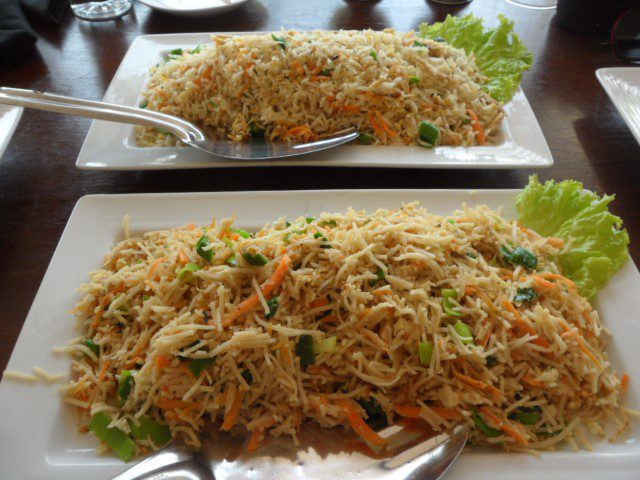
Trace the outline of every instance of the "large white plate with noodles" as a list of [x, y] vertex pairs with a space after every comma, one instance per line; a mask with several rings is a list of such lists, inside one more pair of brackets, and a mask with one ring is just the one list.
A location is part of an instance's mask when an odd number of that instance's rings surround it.
[[[79, 200], [64, 231], [24, 325], [8, 365], [8, 370], [30, 373], [33, 366], [39, 366], [51, 373], [70, 372], [70, 361], [67, 356], [52, 354], [52, 347], [63, 345], [78, 335], [74, 318], [69, 312], [79, 299], [76, 289], [87, 280], [87, 273], [100, 267], [102, 258], [123, 236], [122, 221], [125, 214], [130, 214], [132, 234], [191, 223], [208, 224], [212, 218], [237, 214], [242, 228], [255, 229], [282, 215], [290, 217], [327, 211], [344, 211], [350, 206], [357, 209], [396, 208], [403, 202], [419, 200], [433, 213], [448, 214], [465, 202], [471, 205], [484, 203], [495, 209], [503, 205], [507, 218], [515, 215], [515, 190], [458, 191], [382, 190], [350, 191], [242, 192], [86, 196]], [[91, 434], [80, 434], [72, 408], [63, 404], [55, 386], [44, 383], [26, 383], [3, 377], [0, 387], [0, 474], [2, 480], [27, 479], [67, 480], [92, 478], [105, 480], [127, 468], [115, 455], [101, 455], [94, 451], [99, 442]], [[635, 422], [628, 433], [616, 443], [593, 440], [593, 451], [572, 452], [565, 450], [543, 453], [540, 457], [485, 449], [468, 449], [454, 467], [450, 478], [472, 478], [476, 480], [588, 479], [601, 480], [605, 471], [607, 480], [637, 478], [640, 461], [640, 422]], [[598, 296], [597, 303], [603, 322], [611, 329], [610, 358], [618, 373], [626, 372], [632, 377], [625, 404], [632, 409], [640, 407], [640, 273], [630, 260]], [[307, 459], [302, 471], [297, 461], [282, 457], [274, 458], [258, 453], [250, 463], [227, 462], [215, 471], [217, 480], [248, 477], [247, 470], [252, 468], [251, 479], [292, 478], [335, 478], [337, 458]], [[289, 468], [287, 475], [280, 468]]]
[[[505, 115], [497, 145], [490, 146], [425, 148], [417, 146], [376, 146], [348, 145], [322, 152], [288, 159], [265, 161], [234, 161], [216, 157], [196, 149], [183, 147], [137, 147], [133, 126], [98, 120], [93, 121], [76, 162], [77, 168], [93, 170], [140, 170], [272, 166], [380, 167], [389, 168], [543, 168], [553, 166], [553, 160], [540, 126], [522, 90], [519, 90], [511, 101], [505, 105]], [[179, 48], [193, 48], [198, 45], [211, 42], [211, 33], [182, 33], [174, 34], [138, 36], [132, 43], [105, 94], [104, 101], [129, 106], [138, 106], [142, 99], [142, 92], [149, 78], [149, 69], [163, 59], [171, 50]], [[234, 36], [243, 33], [226, 33]]]

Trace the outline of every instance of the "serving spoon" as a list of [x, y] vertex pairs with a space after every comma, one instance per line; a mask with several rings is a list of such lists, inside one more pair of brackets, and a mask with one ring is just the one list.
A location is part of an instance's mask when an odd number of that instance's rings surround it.
[[267, 141], [263, 138], [252, 137], [250, 142], [234, 142], [230, 140], [209, 138], [194, 124], [178, 117], [151, 110], [103, 102], [92, 101], [32, 90], [0, 87], [0, 104], [10, 105], [81, 116], [102, 120], [139, 125], [167, 130], [185, 144], [219, 157], [237, 160], [268, 160], [302, 155], [335, 147], [353, 140], [359, 135], [355, 128], [349, 128], [312, 142], [297, 144], [291, 144]]
[[[343, 435], [337, 438], [335, 432], [312, 431], [298, 436], [302, 444], [295, 449], [274, 443], [251, 455], [245, 455], [230, 459], [214, 447], [226, 443], [222, 441], [212, 441], [213, 448], [205, 447], [194, 453], [188, 453], [175, 446], [170, 446], [154, 454], [110, 480], [220, 480], [250, 478], [257, 480], [273, 479], [286, 480], [305, 478], [334, 480], [338, 478], [366, 478], [372, 480], [436, 480], [441, 478], [462, 452], [468, 436], [468, 427], [460, 424], [451, 430], [434, 436], [421, 434], [409, 427], [394, 424], [377, 433], [388, 440], [388, 454], [364, 454], [357, 450], [345, 450], [336, 445], [341, 443]], [[305, 444], [305, 437], [312, 437], [312, 441]], [[242, 445], [234, 445], [235, 450]]]

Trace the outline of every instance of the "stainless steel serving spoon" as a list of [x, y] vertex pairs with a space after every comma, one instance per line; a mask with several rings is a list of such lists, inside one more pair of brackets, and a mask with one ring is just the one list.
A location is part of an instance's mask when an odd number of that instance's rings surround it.
[[[409, 428], [395, 425], [381, 430], [378, 435], [389, 440], [393, 451], [388, 455], [366, 455], [357, 451], [342, 450], [334, 445], [340, 443], [342, 434], [336, 436], [336, 432], [314, 432], [298, 435], [302, 443], [294, 450], [274, 443], [254, 454], [229, 459], [219, 452], [221, 441], [214, 442], [194, 453], [187, 453], [174, 446], [167, 447], [111, 479], [116, 480], [220, 480], [250, 478], [257, 480], [292, 480], [301, 478], [334, 480], [338, 478], [366, 478], [372, 480], [436, 480], [442, 477], [464, 448], [468, 435], [468, 426], [459, 424], [451, 431], [427, 438]], [[305, 442], [307, 437], [314, 437], [313, 441]]]
[[254, 138], [249, 142], [235, 142], [228, 140], [209, 139], [200, 129], [190, 122], [174, 116], [150, 110], [102, 102], [92, 101], [32, 90], [0, 87], [0, 104], [19, 106], [110, 121], [164, 129], [172, 133], [185, 144], [219, 157], [238, 160], [267, 160], [302, 155], [335, 147], [353, 140], [358, 137], [358, 132], [352, 127], [316, 141], [300, 144], [292, 144], [269, 142], [262, 138]]

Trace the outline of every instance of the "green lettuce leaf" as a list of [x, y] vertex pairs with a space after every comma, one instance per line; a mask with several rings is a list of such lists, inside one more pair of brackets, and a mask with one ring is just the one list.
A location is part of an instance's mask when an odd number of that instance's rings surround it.
[[608, 205], [614, 199], [613, 195], [599, 196], [595, 193], [584, 190], [582, 183], [569, 180], [558, 183], [550, 180], [541, 185], [536, 175], [530, 177], [529, 184], [517, 198], [516, 204], [519, 223], [546, 237], [559, 237], [567, 241], [571, 240], [571, 247], [560, 255], [558, 261], [563, 274], [575, 282], [583, 296], [589, 298], [596, 294], [618, 270], [622, 267], [629, 257], [628, 252], [629, 237], [627, 231], [622, 228], [622, 220], [608, 211]]
[[514, 23], [503, 15], [499, 15], [499, 26], [492, 29], [485, 29], [482, 20], [470, 14], [462, 17], [455, 17], [448, 15], [444, 22], [439, 22], [431, 25], [427, 24], [420, 24], [420, 31], [422, 35], [434, 39], [442, 39], [454, 47], [464, 49], [467, 54], [475, 56], [476, 65], [488, 81], [482, 88], [493, 98], [503, 102], [508, 102], [515, 94], [519, 86], [524, 71], [530, 69], [533, 62], [533, 56], [514, 32]]

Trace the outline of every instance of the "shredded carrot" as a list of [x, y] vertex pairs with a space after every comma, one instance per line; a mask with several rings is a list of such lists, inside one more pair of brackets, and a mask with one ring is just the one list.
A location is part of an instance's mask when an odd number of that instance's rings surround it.
[[536, 274], [533, 274], [532, 277], [534, 278], [535, 284], [537, 289], [543, 291], [548, 291], [552, 290], [556, 288], [556, 285], [552, 282], [551, 282]]
[[547, 243], [553, 247], [556, 248], [560, 249], [564, 247], [565, 242], [562, 238], [554, 237], [548, 237], [547, 239]]
[[622, 377], [621, 380], [621, 387], [623, 392], [626, 392], [628, 388], [630, 379], [629, 375], [625, 373]]
[[297, 61], [293, 61], [291, 65], [292, 69], [289, 75], [292, 79], [295, 75], [299, 76], [303, 76], [305, 72], [304, 69]]
[[430, 406], [429, 408], [435, 412], [438, 415], [446, 420], [457, 420], [463, 418], [459, 411], [451, 408], [439, 407], [434, 407]]
[[313, 309], [327, 305], [329, 302], [327, 297], [325, 297], [312, 301], [309, 305], [310, 308]]
[[177, 399], [169, 399], [165, 397], [161, 397], [157, 402], [156, 405], [160, 408], [164, 410], [168, 410], [183, 409], [187, 410], [200, 408], [199, 404], [193, 402], [189, 402]]
[[559, 274], [554, 274], [550, 272], [543, 272], [539, 274], [541, 275], [540, 276], [546, 279], [554, 279], [562, 281], [571, 289], [575, 291], [577, 291], [577, 287], [573, 281]]
[[454, 370], [453, 372], [455, 376], [465, 383], [477, 389], [487, 393], [491, 396], [494, 401], [498, 401], [502, 396], [502, 392], [498, 389], [492, 385], [486, 383], [472, 378], [468, 376]]
[[484, 406], [479, 409], [484, 416], [484, 417], [494, 424], [495, 427], [500, 428], [502, 427], [503, 423], [487, 406]]
[[244, 390], [238, 389], [235, 394], [231, 408], [226, 413], [224, 417], [224, 421], [220, 429], [224, 431], [229, 431], [235, 424], [237, 420], [244, 396]]
[[157, 259], [153, 262], [153, 263], [149, 269], [147, 276], [147, 280], [148, 280], [152, 279], [155, 275], [155, 273], [160, 264], [168, 260], [166, 259], [168, 258], [161, 257]]
[[158, 357], [156, 357], [156, 359], [155, 363], [158, 369], [163, 370], [171, 363], [169, 359], [162, 355], [158, 355]]
[[418, 406], [414, 406], [403, 404], [398, 405], [394, 405], [394, 409], [397, 413], [403, 417], [408, 418], [420, 418], [421, 408]]
[[362, 418], [354, 401], [349, 399], [341, 399], [336, 402], [342, 409], [350, 425], [355, 432], [366, 441], [377, 446], [384, 446], [390, 441], [382, 437], [370, 428]]
[[535, 329], [528, 324], [521, 316], [520, 314], [510, 301], [504, 299], [502, 303], [505, 308], [515, 316], [516, 320], [512, 328], [516, 331], [516, 335], [520, 337], [526, 334], [533, 336], [539, 337], [532, 341], [533, 343], [546, 348], [550, 346], [549, 342], [543, 337], [538, 334]]
[[306, 125], [301, 125], [288, 129], [281, 138], [294, 137], [299, 137], [304, 139], [308, 139], [313, 137], [314, 135], [310, 127]]
[[185, 229], [189, 231], [191, 231], [195, 230], [196, 226], [195, 223], [189, 223], [189, 224], [185, 226]]
[[265, 428], [257, 428], [252, 432], [251, 436], [247, 445], [247, 452], [251, 453], [252, 452], [257, 450], [260, 444], [264, 437]]
[[369, 115], [369, 120], [374, 130], [379, 137], [383, 137], [384, 131], [377, 123], [373, 115]]
[[281, 344], [279, 348], [281, 353], [282, 358], [285, 364], [289, 366], [292, 365], [292, 360], [291, 353], [289, 347], [285, 344]]
[[185, 252], [181, 250], [178, 255], [179, 262], [184, 265], [188, 263], [189, 263], [189, 258], [185, 253]]
[[482, 123], [477, 116], [473, 110], [469, 109], [468, 108], [468, 112], [472, 119], [472, 127], [476, 132], [477, 139], [479, 145], [486, 145], [486, 140], [484, 132], [484, 127]]
[[494, 325], [491, 325], [484, 337], [478, 342], [479, 345], [483, 347], [485, 347], [487, 345], [492, 334], [493, 333]]
[[596, 365], [601, 366], [600, 362], [594, 354], [584, 345], [584, 341], [579, 336], [578, 341], [578, 345], [581, 351], [591, 358]]
[[348, 113], [359, 113], [362, 108], [362, 106], [356, 105], [344, 105], [340, 107], [340, 109]]
[[546, 386], [545, 383], [537, 379], [528, 373], [523, 376], [523, 381], [532, 387], [543, 388]]
[[384, 296], [391, 293], [391, 291], [387, 288], [380, 288], [378, 289], [373, 291], [372, 293], [377, 296]]
[[380, 127], [383, 130], [389, 135], [392, 136], [396, 136], [398, 135], [394, 130], [390, 128], [387, 122], [383, 116], [380, 112], [376, 110], [374, 113], [375, 114]]
[[323, 323], [328, 324], [333, 323], [337, 323], [337, 319], [335, 315], [328, 315], [326, 316], [321, 318], [320, 321]]
[[106, 376], [107, 373], [110, 365], [110, 360], [106, 360], [101, 369], [98, 376], [98, 382], [102, 382]]
[[[277, 287], [281, 285], [284, 280], [285, 275], [288, 271], [291, 264], [291, 258], [286, 254], [282, 256], [279, 266], [276, 269], [273, 275], [262, 288], [262, 294], [266, 299], [270, 299], [271, 294]], [[253, 293], [243, 301], [225, 318], [223, 320], [222, 324], [226, 327], [232, 324], [241, 316], [252, 309], [260, 303], [257, 293]]]
[[520, 433], [518, 429], [510, 425], [505, 423], [502, 427], [502, 431], [503, 431], [508, 435], [512, 437], [519, 445], [528, 447], [529, 443], [525, 437]]
[[571, 329], [573, 330], [564, 331], [560, 336], [564, 339], [570, 338], [575, 336], [579, 334], [578, 330], [576, 329]]

